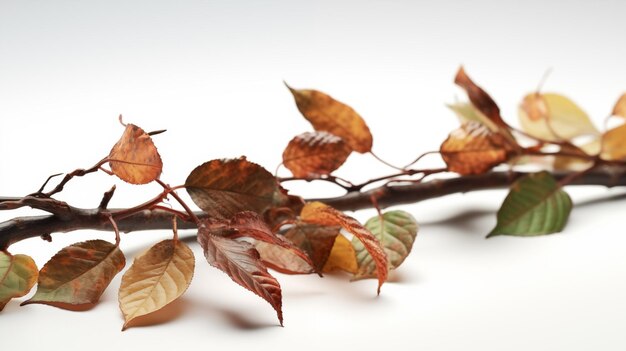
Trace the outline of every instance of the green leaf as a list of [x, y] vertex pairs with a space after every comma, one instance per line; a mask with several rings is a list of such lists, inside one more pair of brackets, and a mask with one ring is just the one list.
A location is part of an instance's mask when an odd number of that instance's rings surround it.
[[20, 297], [26, 295], [37, 281], [38, 271], [37, 267], [32, 258], [26, 255], [12, 255], [6, 252], [0, 251], [0, 311], [2, 311], [6, 304], [13, 298]]
[[[418, 224], [412, 215], [404, 211], [397, 210], [384, 213], [382, 217], [376, 216], [370, 219], [365, 223], [365, 227], [381, 242], [387, 256], [389, 269], [395, 269], [402, 263], [409, 254], [411, 250], [418, 231]], [[363, 244], [357, 238], [353, 238], [352, 243], [355, 249], [358, 267], [353, 279], [373, 278], [376, 277], [376, 267], [375, 263]]]
[[565, 226], [572, 207], [572, 202], [569, 196], [548, 172], [540, 172], [527, 175], [517, 181], [512, 185], [509, 193], [497, 214], [497, 224], [487, 237], [498, 235], [529, 236], [535, 236], [560, 232]]

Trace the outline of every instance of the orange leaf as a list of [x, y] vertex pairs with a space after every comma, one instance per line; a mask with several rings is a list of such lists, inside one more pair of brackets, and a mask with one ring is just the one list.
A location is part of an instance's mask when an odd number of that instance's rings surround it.
[[360, 153], [370, 152], [372, 147], [373, 139], [369, 129], [365, 122], [359, 114], [350, 107], [334, 99], [328, 95], [319, 91], [313, 90], [297, 90], [287, 86], [294, 97], [297, 107], [302, 114], [312, 125], [316, 131], [327, 131], [342, 138], [352, 149]]
[[378, 293], [380, 293], [380, 289], [382, 285], [386, 280], [388, 275], [388, 264], [386, 254], [381, 244], [372, 233], [363, 226], [355, 219], [339, 211], [320, 202], [312, 202], [305, 205], [301, 213], [301, 219], [305, 222], [324, 225], [331, 225], [340, 226], [344, 229], [352, 234], [360, 240], [375, 262], [376, 268], [376, 273], [378, 277]]
[[211, 217], [222, 218], [229, 218], [240, 211], [253, 211], [262, 214], [268, 207], [274, 203], [275, 197], [279, 197], [282, 193], [274, 176], [262, 167], [254, 163], [247, 161], [244, 156], [238, 159], [220, 160], [210, 161], [199, 166], [192, 171], [185, 182], [186, 189], [194, 202]]
[[125, 181], [132, 184], [146, 184], [160, 177], [163, 165], [161, 158], [150, 136], [144, 130], [137, 126], [132, 124], [128, 124], [122, 136], [112, 149], [108, 157], [111, 170], [116, 176]]
[[259, 252], [261, 259], [265, 265], [269, 268], [285, 274], [309, 274], [315, 271], [314, 267], [308, 262], [304, 260], [299, 256], [293, 253], [293, 251], [288, 250], [280, 246], [274, 245], [259, 241], [255, 243], [255, 249]]
[[501, 134], [492, 132], [485, 126], [477, 122], [466, 122], [458, 129], [452, 132], [448, 138], [443, 143], [440, 148], [440, 152], [443, 159], [447, 165], [449, 171], [456, 172], [462, 175], [476, 174], [480, 174], [485, 172], [508, 159], [512, 151], [506, 140]]
[[93, 307], [116, 274], [120, 272], [125, 265], [125, 258], [119, 247], [103, 240], [92, 240], [74, 244], [61, 250], [44, 265], [39, 274], [37, 291], [34, 296], [21, 305], [36, 303], [46, 304], [61, 308], [72, 310], [83, 310]]
[[614, 116], [618, 116], [624, 118], [626, 118], [626, 93], [622, 94], [616, 103], [612, 112], [613, 117]]
[[309, 132], [301, 134], [292, 139], [283, 153], [283, 163], [293, 174], [296, 177], [306, 178], [329, 174], [341, 166], [350, 154], [352, 149], [339, 137], [329, 133], [322, 131], [320, 132]]
[[282, 307], [282, 295], [280, 286], [278, 282], [267, 270], [266, 266], [261, 262], [259, 253], [250, 243], [234, 240], [230, 238], [214, 235], [209, 231], [204, 223], [200, 223], [197, 239], [204, 251], [205, 256], [209, 264], [221, 270], [231, 277], [233, 281], [256, 294], [267, 301], [275, 310], [281, 325], [283, 324]]
[[475, 84], [465, 72], [463, 67], [460, 67], [455, 78], [454, 82], [465, 90], [471, 102], [476, 108], [493, 122], [504, 130], [508, 130], [508, 127], [501, 117], [499, 108], [495, 102], [482, 88]]
[[626, 123], [619, 126], [609, 130], [604, 133], [602, 137], [602, 149], [601, 158], [608, 160], [622, 160], [626, 159]]

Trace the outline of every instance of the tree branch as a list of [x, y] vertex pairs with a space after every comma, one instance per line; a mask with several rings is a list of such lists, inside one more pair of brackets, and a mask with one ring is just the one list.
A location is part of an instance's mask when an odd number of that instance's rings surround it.
[[[412, 203], [452, 194], [507, 187], [517, 179], [528, 173], [522, 172], [492, 172], [481, 175], [463, 176], [446, 179], [436, 179], [425, 182], [383, 186], [364, 192], [352, 192], [339, 197], [323, 199], [310, 199], [321, 201], [340, 210], [351, 211], [374, 207], [371, 198], [375, 198], [379, 207], [383, 208], [395, 205]], [[63, 233], [83, 229], [110, 231], [114, 230], [109, 219], [119, 213], [123, 213], [124, 209], [84, 209], [72, 207], [63, 203], [64, 208], [61, 215], [55, 214], [41, 216], [19, 217], [0, 223], [0, 249], [6, 249], [9, 245], [28, 238], [35, 237], [49, 238], [51, 233]], [[172, 229], [172, 213], [159, 209], [141, 211], [129, 216], [116, 220], [119, 231], [125, 233], [142, 230]], [[570, 185], [597, 185], [609, 187], [618, 186], [626, 186], [626, 167], [606, 166], [584, 174], [574, 180]], [[194, 229], [198, 226], [192, 221], [183, 221], [180, 217], [177, 221], [177, 229]], [[559, 180], [569, 177], [576, 172], [553, 172], [554, 177]], [[20, 200], [18, 198], [0, 198], [0, 202]], [[196, 216], [201, 218], [206, 216], [201, 212], [195, 212]]]

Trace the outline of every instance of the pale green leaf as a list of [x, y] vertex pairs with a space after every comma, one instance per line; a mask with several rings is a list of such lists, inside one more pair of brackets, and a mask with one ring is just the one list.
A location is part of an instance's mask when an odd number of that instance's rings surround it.
[[32, 258], [26, 255], [12, 255], [4, 251], [0, 251], [0, 311], [2, 311], [5, 305], [13, 298], [20, 297], [26, 295], [37, 281], [38, 271], [37, 267]]

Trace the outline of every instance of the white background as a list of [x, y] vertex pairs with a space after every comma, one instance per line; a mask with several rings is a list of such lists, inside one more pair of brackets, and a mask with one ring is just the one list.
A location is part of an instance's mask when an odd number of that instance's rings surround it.
[[[546, 69], [554, 68], [544, 90], [562, 92], [576, 101], [600, 124], [626, 86], [624, 2], [391, 1], [0, 1], [0, 195], [22, 195], [35, 191], [48, 175], [94, 164], [107, 154], [124, 129], [116, 122], [118, 114], [148, 130], [169, 129], [155, 139], [165, 164], [162, 180], [179, 185], [195, 166], [211, 159], [244, 155], [273, 171], [291, 136], [312, 129], [299, 114], [282, 80], [297, 88], [317, 88], [353, 106], [365, 118], [374, 135], [374, 151], [394, 164], [405, 164], [424, 151], [434, 150], [458, 122], [443, 105], [465, 97], [451, 82], [459, 64], [499, 102], [505, 116], [515, 124], [517, 105], [523, 95], [535, 89]], [[231, 282], [227, 276], [208, 266], [194, 242], [197, 264], [194, 280], [186, 295], [166, 311], [167, 323], [121, 331], [122, 317], [117, 308], [118, 275], [93, 311], [75, 313], [40, 305], [18, 306], [19, 299], [8, 304], [0, 316], [0, 334], [2, 349], [129, 349], [133, 346], [154, 349], [308, 349], [523, 350], [622, 350], [626, 348], [626, 271], [623, 190], [593, 187], [570, 189], [576, 206], [564, 233], [543, 238], [483, 238], [495, 224], [495, 213], [506, 193], [494, 191], [457, 195], [403, 207], [416, 217], [422, 226], [412, 254], [376, 297], [374, 280], [349, 283], [347, 276], [277, 276], [283, 286], [285, 327], [281, 329], [269, 304]], [[118, 183], [111, 207], [132, 206], [156, 194], [158, 186], [133, 187], [101, 173], [72, 181], [59, 198], [84, 207], [96, 207], [103, 192]], [[112, 233], [82, 232], [54, 235], [52, 245], [33, 238], [10, 247], [12, 252], [30, 254], [41, 267], [62, 246], [95, 237], [113, 240]], [[357, 182], [393, 171], [367, 156], [355, 155], [338, 173]], [[169, 232], [136, 232], [123, 237], [122, 248], [131, 263], [133, 257]], [[341, 191], [323, 184], [293, 185], [296, 192], [308, 196], [339, 195]], [[1, 214], [1, 219], [34, 213], [23, 210]], [[365, 221], [373, 211], [360, 211], [353, 216]]]

